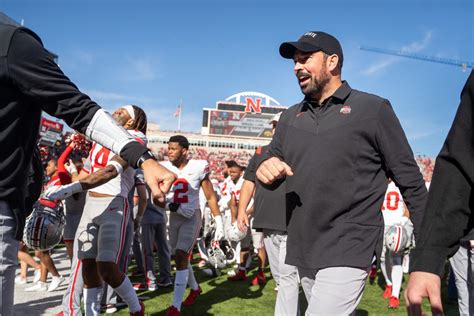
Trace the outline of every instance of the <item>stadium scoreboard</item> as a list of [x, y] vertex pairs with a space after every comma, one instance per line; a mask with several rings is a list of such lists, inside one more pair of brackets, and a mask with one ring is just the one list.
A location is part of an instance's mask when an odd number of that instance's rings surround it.
[[216, 102], [216, 108], [204, 108], [203, 112], [202, 135], [228, 136], [258, 138], [272, 138], [272, 127], [270, 123], [271, 118], [276, 114], [288, 108], [280, 105], [278, 101], [267, 95], [257, 92], [242, 92], [233, 95], [227, 98], [223, 101]]

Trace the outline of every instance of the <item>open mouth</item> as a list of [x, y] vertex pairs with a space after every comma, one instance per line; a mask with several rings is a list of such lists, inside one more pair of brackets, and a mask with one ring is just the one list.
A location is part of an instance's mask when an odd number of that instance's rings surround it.
[[306, 84], [310, 81], [311, 77], [307, 75], [300, 75], [298, 76], [297, 76], [299, 84], [301, 85], [305, 85]]

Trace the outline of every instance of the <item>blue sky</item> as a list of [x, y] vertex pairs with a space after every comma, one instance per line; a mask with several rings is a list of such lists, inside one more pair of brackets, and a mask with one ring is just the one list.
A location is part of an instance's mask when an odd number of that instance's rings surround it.
[[215, 107], [215, 102], [241, 91], [258, 91], [270, 95], [284, 105], [291, 105], [303, 98], [292, 71], [292, 62], [281, 58], [277, 51], [282, 41], [295, 40], [306, 31], [322, 30], [332, 34], [340, 40], [344, 51], [343, 78], [354, 88], [382, 96], [390, 100], [403, 126], [415, 153], [434, 156], [439, 152], [450, 126], [459, 102], [459, 94], [469, 74], [457, 67], [362, 51], [358, 47], [364, 45], [446, 58], [474, 61], [474, 2], [470, 0], [330, 1], [256, 1], [197, 1], [122, 1], [0, 0], [0, 10], [39, 34], [47, 48], [58, 54], [61, 68], [80, 88], [108, 110], [132, 102], [147, 109], [149, 120], [160, 124], [163, 129], [174, 130], [177, 126], [177, 120], [173, 115], [181, 98], [183, 103], [182, 130], [199, 132], [202, 119], [202, 107]]

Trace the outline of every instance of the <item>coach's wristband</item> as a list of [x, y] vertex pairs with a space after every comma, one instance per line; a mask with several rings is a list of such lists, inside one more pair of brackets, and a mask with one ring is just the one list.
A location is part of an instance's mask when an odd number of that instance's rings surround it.
[[137, 167], [140, 168], [144, 161], [151, 159], [156, 160], [156, 158], [150, 150], [149, 150], [143, 154], [138, 160], [137, 163]]

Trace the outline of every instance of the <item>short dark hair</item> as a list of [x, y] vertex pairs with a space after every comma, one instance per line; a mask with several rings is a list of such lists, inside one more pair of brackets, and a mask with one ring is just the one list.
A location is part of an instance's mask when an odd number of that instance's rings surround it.
[[236, 164], [237, 163], [233, 160], [229, 160], [225, 161], [225, 163], [227, 167], [228, 168], [232, 167], [231, 166]]
[[135, 117], [134, 122], [130, 128], [141, 132], [146, 135], [147, 125], [147, 117], [145, 112], [139, 106], [133, 105], [132, 105], [134, 112]]
[[171, 137], [170, 138], [168, 142], [171, 143], [171, 142], [178, 143], [182, 148], [189, 149], [189, 142], [187, 138], [185, 136], [181, 135], [175, 135]]
[[230, 161], [226, 161], [227, 166], [228, 168], [232, 168], [236, 167], [242, 170], [244, 169], [243, 167], [239, 165], [236, 161], [232, 160]]

